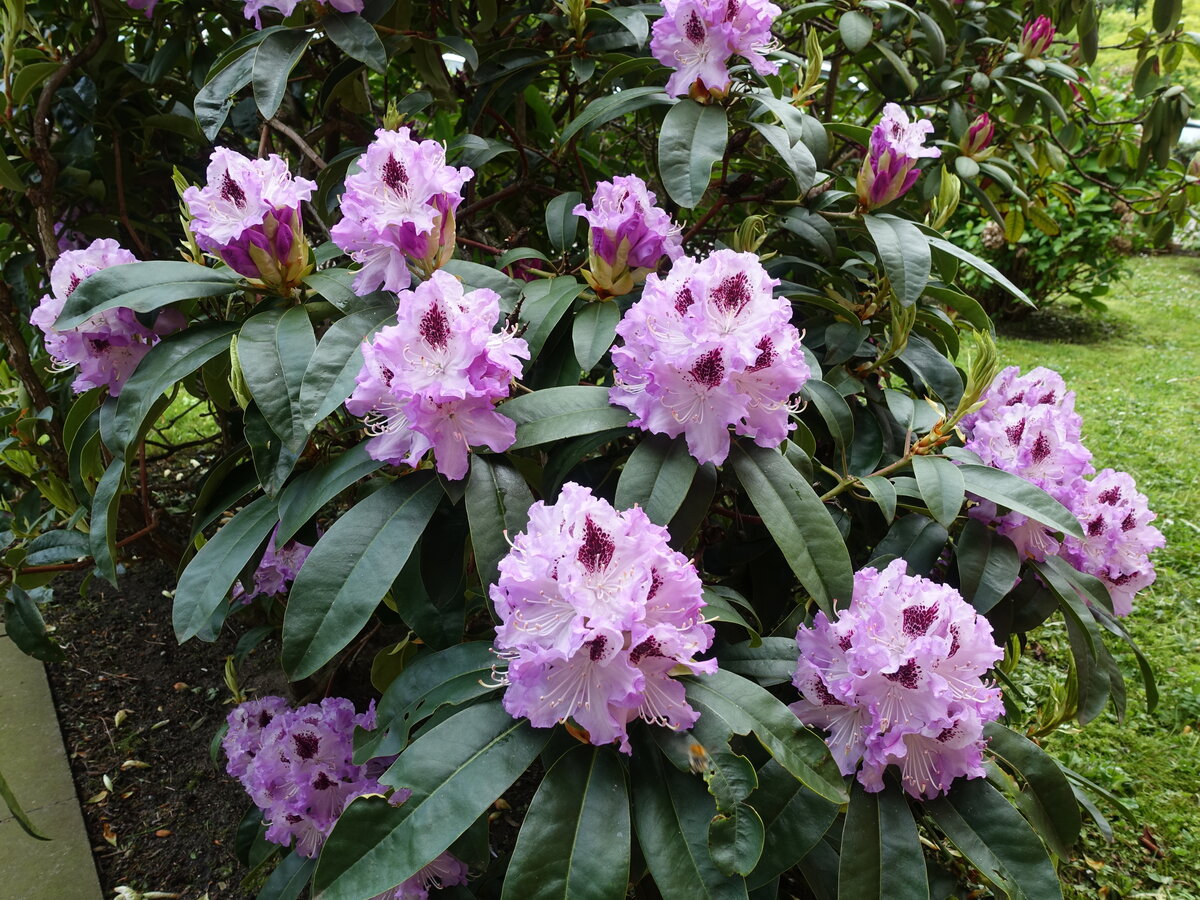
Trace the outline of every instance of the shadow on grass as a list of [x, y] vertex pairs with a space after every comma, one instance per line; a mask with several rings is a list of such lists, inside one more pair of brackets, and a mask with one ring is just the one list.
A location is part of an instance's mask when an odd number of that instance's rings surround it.
[[1077, 307], [1056, 305], [1036, 310], [1018, 319], [997, 319], [996, 324], [997, 333], [1003, 336], [1033, 341], [1089, 345], [1127, 337], [1134, 329], [1133, 323], [1127, 318], [1110, 312], [1099, 312]]

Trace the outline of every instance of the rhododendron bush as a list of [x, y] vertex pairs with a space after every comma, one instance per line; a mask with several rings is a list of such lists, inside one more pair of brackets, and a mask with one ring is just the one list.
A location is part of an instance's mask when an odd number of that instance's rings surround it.
[[[176, 557], [173, 622], [181, 642], [244, 632], [243, 654], [274, 633], [292, 697], [247, 695], [229, 663], [236, 704], [214, 746], [272, 849], [260, 897], [344, 900], [426, 897], [929, 897], [983, 882], [1008, 897], [1060, 897], [1055, 861], [1077, 844], [1088, 787], [1038, 746], [1045, 730], [1126, 706], [1126, 675], [1114, 656], [1163, 540], [1131, 475], [1094, 467], [1070, 384], [1054, 371], [1001, 369], [986, 312], [959, 283], [967, 269], [1034, 303], [992, 266], [941, 236], [949, 222], [1001, 216], [998, 204], [1043, 216], [1047, 170], [1095, 125], [1086, 64], [1096, 53], [1096, 2], [855, 4], [715, 0], [413, 3], [399, 0], [14, 4], [5, 3], [4, 289], [1, 324], [22, 388], [4, 423], [36, 465], [6, 490], [7, 633], [28, 653], [55, 656], [35, 595], [57, 569], [82, 566], [115, 583], [133, 546]], [[180, 549], [146, 482], [166, 406], [186, 394], [212, 416]], [[1142, 130], [1113, 136], [1129, 143], [1127, 189], [1149, 168], [1182, 187], [1194, 180], [1168, 159], [1191, 100], [1164, 81], [1142, 82]], [[1061, 708], [1033, 720], [1014, 672], [1044, 622], [1066, 629]], [[1178, 45], [1178, 4], [1157, 3], [1158, 32], [1140, 36], [1147, 60]], [[1179, 216], [1170, 192], [1130, 195], [1144, 217]], [[504, 797], [522, 797], [516, 837], [490, 825]], [[344, 674], [361, 654], [376, 654], [369, 681], [346, 685]], [[34, 64], [44, 34], [63, 52]]]

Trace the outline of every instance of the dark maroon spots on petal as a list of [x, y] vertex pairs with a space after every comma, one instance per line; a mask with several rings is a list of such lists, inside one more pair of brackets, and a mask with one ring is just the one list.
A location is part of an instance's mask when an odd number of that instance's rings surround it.
[[294, 814], [286, 814], [285, 817], [286, 821], [290, 824], [297, 824], [304, 820], [302, 816]]
[[837, 698], [829, 691], [824, 682], [819, 679], [814, 683], [814, 692], [816, 693], [821, 705], [826, 706], [833, 705], [844, 706], [845, 704]]
[[738, 0], [728, 0], [726, 8], [725, 18], [725, 22], [729, 22], [735, 19], [741, 9]]
[[764, 336], [759, 342], [756, 347], [760, 352], [753, 365], [746, 371], [753, 372], [761, 370], [770, 366], [775, 362], [776, 356], [773, 346], [773, 340], [768, 336]]
[[1095, 537], [1104, 533], [1106, 529], [1106, 525], [1102, 515], [1098, 515], [1087, 524], [1087, 533], [1089, 537]]
[[1023, 403], [1024, 397], [1024, 392], [1020, 392], [1009, 398], [1005, 404], [1005, 406], [1014, 406]]
[[883, 677], [892, 682], [897, 682], [907, 689], [916, 689], [921, 670], [914, 659], [910, 659], [894, 673], [884, 673]]
[[1050, 455], [1051, 451], [1050, 442], [1044, 433], [1040, 433], [1035, 440], [1031, 452], [1032, 459], [1035, 464], [1040, 463]]
[[70, 280], [66, 293], [68, 298], [74, 290], [78, 287], [81, 282], [81, 280], [78, 275], [72, 274]]
[[1134, 514], [1131, 510], [1121, 523], [1121, 529], [1123, 532], [1127, 532], [1137, 527], [1136, 519]]
[[637, 666], [643, 658], [663, 656], [659, 643], [652, 635], [631, 650], [630, 655], [630, 663]]
[[447, 346], [450, 336], [450, 328], [447, 318], [439, 303], [434, 303], [424, 314], [419, 324], [419, 331], [422, 337], [430, 346], [440, 350]]
[[725, 279], [713, 292], [712, 297], [718, 308], [724, 312], [738, 312], [750, 301], [750, 290], [748, 280], [745, 273], [740, 272]]
[[959, 636], [959, 629], [955, 626], [950, 626], [951, 640], [951, 645], [947, 655], [948, 657], [953, 657], [958, 651], [960, 647]]
[[221, 186], [220, 195], [224, 200], [231, 202], [239, 208], [243, 208], [246, 204], [246, 196], [243, 190], [231, 177], [228, 172], [225, 172]]
[[903, 609], [903, 632], [910, 637], [916, 637], [924, 635], [935, 620], [937, 612], [937, 604], [926, 607], [911, 606]]
[[1114, 486], [1100, 493], [1097, 499], [1100, 502], [1109, 505], [1115, 505], [1121, 500], [1121, 491], [1119, 486]]
[[319, 736], [310, 732], [301, 732], [293, 736], [297, 754], [303, 759], [311, 759], [315, 757], [319, 750]]
[[326, 790], [331, 787], [334, 787], [336, 783], [330, 779], [324, 771], [320, 771], [311, 785], [318, 790]]
[[594, 523], [591, 517], [587, 516], [585, 521], [583, 542], [577, 554], [577, 558], [587, 571], [592, 572], [605, 567], [611, 562], [615, 548], [615, 544], [610, 535]]
[[398, 194], [403, 193], [409, 177], [404, 165], [390, 153], [382, 168], [382, 179], [386, 185]]
[[264, 709], [259, 712], [258, 719], [258, 727], [261, 729], [265, 729], [274, 718], [270, 712]]
[[853, 632], [848, 635], [840, 637], [838, 641], [839, 648], [844, 652], [846, 652], [851, 648]]
[[394, 372], [386, 366], [381, 366], [381, 376], [383, 381], [386, 386], [390, 387], [394, 377]]
[[709, 388], [714, 388], [723, 382], [725, 375], [725, 367], [721, 355], [721, 350], [717, 348], [706, 353], [697, 360], [690, 372], [691, 377], [698, 383]]
[[1039, 399], [1039, 404], [1048, 405], [1054, 404], [1056, 400], [1056, 395], [1054, 390], [1050, 390]]
[[663, 579], [656, 569], [651, 568], [651, 584], [647, 594], [646, 600], [648, 604], [656, 595], [663, 583]]
[[959, 730], [959, 726], [957, 723], [944, 729], [937, 737], [937, 741], [944, 743], [954, 738]]
[[1015, 424], [1006, 428], [1005, 433], [1011, 445], [1016, 445], [1020, 443], [1026, 423], [1026, 419], [1021, 419]]
[[598, 661], [603, 658], [607, 642], [607, 638], [602, 635], [592, 640], [589, 644], [589, 655], [591, 661]]
[[90, 343], [94, 351], [98, 353], [106, 351], [110, 347], [110, 343], [107, 339], [98, 338], [96, 339], [90, 339]]
[[693, 10], [685, 26], [685, 34], [688, 40], [694, 44], [699, 45], [703, 43], [706, 36], [706, 32], [703, 24], [697, 13]]
[[1135, 577], [1140, 573], [1135, 572], [1131, 573], [1123, 573], [1117, 577], [1108, 579], [1114, 586], [1122, 586], [1129, 582], [1133, 578]]
[[694, 298], [689, 287], [685, 286], [677, 295], [674, 304], [674, 309], [682, 316], [694, 302]]

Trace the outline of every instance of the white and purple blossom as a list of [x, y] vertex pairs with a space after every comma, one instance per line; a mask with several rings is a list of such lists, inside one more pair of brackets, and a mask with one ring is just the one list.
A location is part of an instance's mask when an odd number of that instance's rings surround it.
[[862, 163], [857, 178], [857, 193], [861, 207], [870, 210], [887, 205], [910, 190], [919, 177], [920, 171], [915, 165], [920, 158], [937, 158], [941, 156], [940, 148], [924, 146], [925, 137], [935, 129], [927, 118], [911, 122], [902, 108], [893, 102], [884, 106], [884, 116], [872, 131], [867, 154]]
[[232, 592], [232, 601], [247, 604], [257, 596], [273, 597], [286, 594], [313, 547], [292, 538], [279, 547], [276, 540], [279, 525], [272, 532], [261, 560], [255, 572], [252, 588], [248, 589], [238, 582]]
[[868, 567], [855, 573], [853, 598], [832, 623], [821, 611], [810, 626], [799, 627], [796, 640], [800, 652], [793, 681], [803, 698], [790, 706], [804, 723], [828, 731], [827, 743], [843, 775], [855, 774], [867, 792], [882, 791], [884, 770], [891, 764], [899, 766], [904, 790], [915, 798], [932, 798], [947, 791], [957, 777], [982, 777], [983, 726], [1003, 714], [999, 688], [985, 684], [983, 677], [1004, 654], [993, 639], [991, 626], [952, 588], [906, 573], [906, 562], [900, 558], [881, 571]]
[[59, 330], [54, 325], [71, 293], [90, 275], [107, 267], [137, 262], [136, 257], [112, 239], [98, 239], [84, 249], [65, 251], [56, 261], [51, 272], [51, 293], [43, 296], [29, 320], [43, 332], [47, 351], [61, 369], [78, 367], [79, 371], [71, 386], [76, 393], [103, 386], [115, 397], [144, 356], [161, 337], [183, 328], [186, 323], [182, 314], [171, 308], [154, 313], [153, 327], [144, 326], [132, 309], [119, 307], [102, 310], [74, 328]]
[[205, 188], [191, 187], [184, 191], [183, 198], [193, 217], [190, 226], [201, 248], [218, 256], [239, 274], [278, 289], [287, 290], [297, 285], [309, 267], [309, 248], [304, 236], [300, 204], [310, 198], [317, 185], [308, 179], [292, 176], [285, 161], [274, 153], [264, 159], [251, 159], [226, 148], [215, 148], [211, 156]]
[[724, 97], [730, 91], [731, 79], [728, 64], [731, 56], [740, 55], [761, 75], [778, 72], [778, 65], [768, 62], [764, 56], [771, 44], [771, 26], [782, 10], [768, 0], [663, 0], [664, 15], [654, 22], [650, 47], [652, 53], [659, 62], [673, 70], [665, 90], [673, 96], [690, 96], [699, 100]]
[[771, 293], [778, 280], [770, 278], [755, 254], [721, 250], [698, 262], [686, 257], [677, 260], [665, 277], [649, 274], [642, 297], [625, 315], [616, 329], [624, 344], [611, 350], [617, 376], [609, 400], [635, 413], [634, 425], [648, 431], [686, 438], [690, 453], [700, 462], [724, 463], [730, 448], [729, 426], [764, 447], [778, 447], [793, 427], [789, 419], [792, 400], [810, 376], [787, 300]]
[[456, 214], [464, 184], [474, 175], [470, 168], [447, 166], [444, 145], [431, 140], [417, 142], [410, 138], [408, 127], [392, 131], [380, 129], [365, 154], [357, 160], [358, 171], [348, 177], [341, 203], [343, 218], [330, 230], [333, 241], [355, 261], [363, 264], [354, 281], [354, 290], [362, 296], [382, 287], [390, 291], [404, 290], [412, 280], [408, 265], [412, 261], [426, 276], [442, 266], [453, 256], [456, 237]]
[[414, 290], [400, 292], [397, 325], [386, 327], [362, 346], [364, 365], [357, 378], [357, 387], [345, 405], [350, 413], [367, 418], [372, 435], [367, 452], [375, 459], [416, 466], [426, 451], [433, 449], [437, 470], [450, 479], [461, 479], [467, 472], [470, 446], [485, 445], [495, 452], [506, 450], [515, 440], [515, 423], [495, 410], [495, 401], [509, 397], [512, 379], [521, 376], [521, 360], [530, 357], [526, 342], [508, 331], [494, 332], [500, 316], [499, 296], [486, 288], [464, 293], [461, 282], [447, 272], [438, 271]]
[[638, 175], [614, 176], [612, 182], [597, 182], [590, 211], [582, 202], [572, 212], [587, 219], [590, 226], [590, 247], [589, 268], [584, 271], [585, 277], [601, 299], [627, 294], [653, 270], [664, 256], [672, 262], [683, 255], [682, 241], [677, 227], [666, 212], [655, 204], [657, 198]]
[[263, 10], [272, 9], [278, 11], [285, 17], [291, 15], [302, 0], [244, 0], [243, 14], [245, 18], [254, 22], [255, 28], [262, 29], [261, 14]]
[[1153, 583], [1157, 574], [1149, 557], [1152, 551], [1165, 546], [1165, 537], [1150, 523], [1157, 517], [1149, 508], [1146, 496], [1138, 492], [1133, 478], [1127, 473], [1105, 468], [1072, 495], [1068, 505], [1081, 523], [1084, 533], [1083, 540], [1067, 535], [1062, 550], [1063, 557], [1080, 571], [1095, 576], [1105, 583], [1111, 597], [1115, 614], [1124, 617], [1132, 611], [1132, 603], [1137, 592]]
[[526, 530], [514, 539], [512, 552], [499, 563], [500, 577], [489, 593], [501, 622], [497, 628], [496, 649], [508, 662], [504, 706], [515, 717], [528, 717], [535, 727], [549, 727], [572, 720], [595, 746], [617, 742], [623, 752], [631, 752], [626, 727], [635, 717], [679, 731], [692, 727], [699, 715], [687, 704], [683, 686], [669, 674], [680, 664], [696, 674], [715, 671], [716, 661], [694, 659], [710, 647], [714, 630], [703, 621], [702, 585], [693, 565], [683, 555], [669, 548], [667, 530], [652, 523], [640, 508], [619, 511], [578, 484], [567, 483], [555, 504], [534, 503]]

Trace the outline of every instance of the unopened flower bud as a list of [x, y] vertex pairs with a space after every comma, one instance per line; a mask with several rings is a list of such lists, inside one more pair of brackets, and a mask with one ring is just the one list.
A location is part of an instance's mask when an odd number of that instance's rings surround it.
[[987, 112], [983, 112], [971, 124], [966, 133], [960, 141], [959, 147], [963, 155], [974, 160], [979, 161], [986, 159], [994, 153], [994, 149], [991, 145], [994, 136], [995, 128]]
[[1044, 15], [1025, 24], [1017, 48], [1024, 58], [1029, 59], [1040, 58], [1049, 48], [1056, 34], [1056, 30], [1053, 21]]
[[862, 208], [870, 210], [887, 205], [910, 190], [921, 174], [915, 163], [921, 158], [936, 158], [941, 156], [940, 148], [923, 146], [926, 135], [934, 131], [932, 123], [925, 118], [910, 123], [907, 115], [897, 104], [889, 103], [884, 108], [884, 117], [872, 132], [867, 155], [864, 159], [857, 178], [857, 194]]

